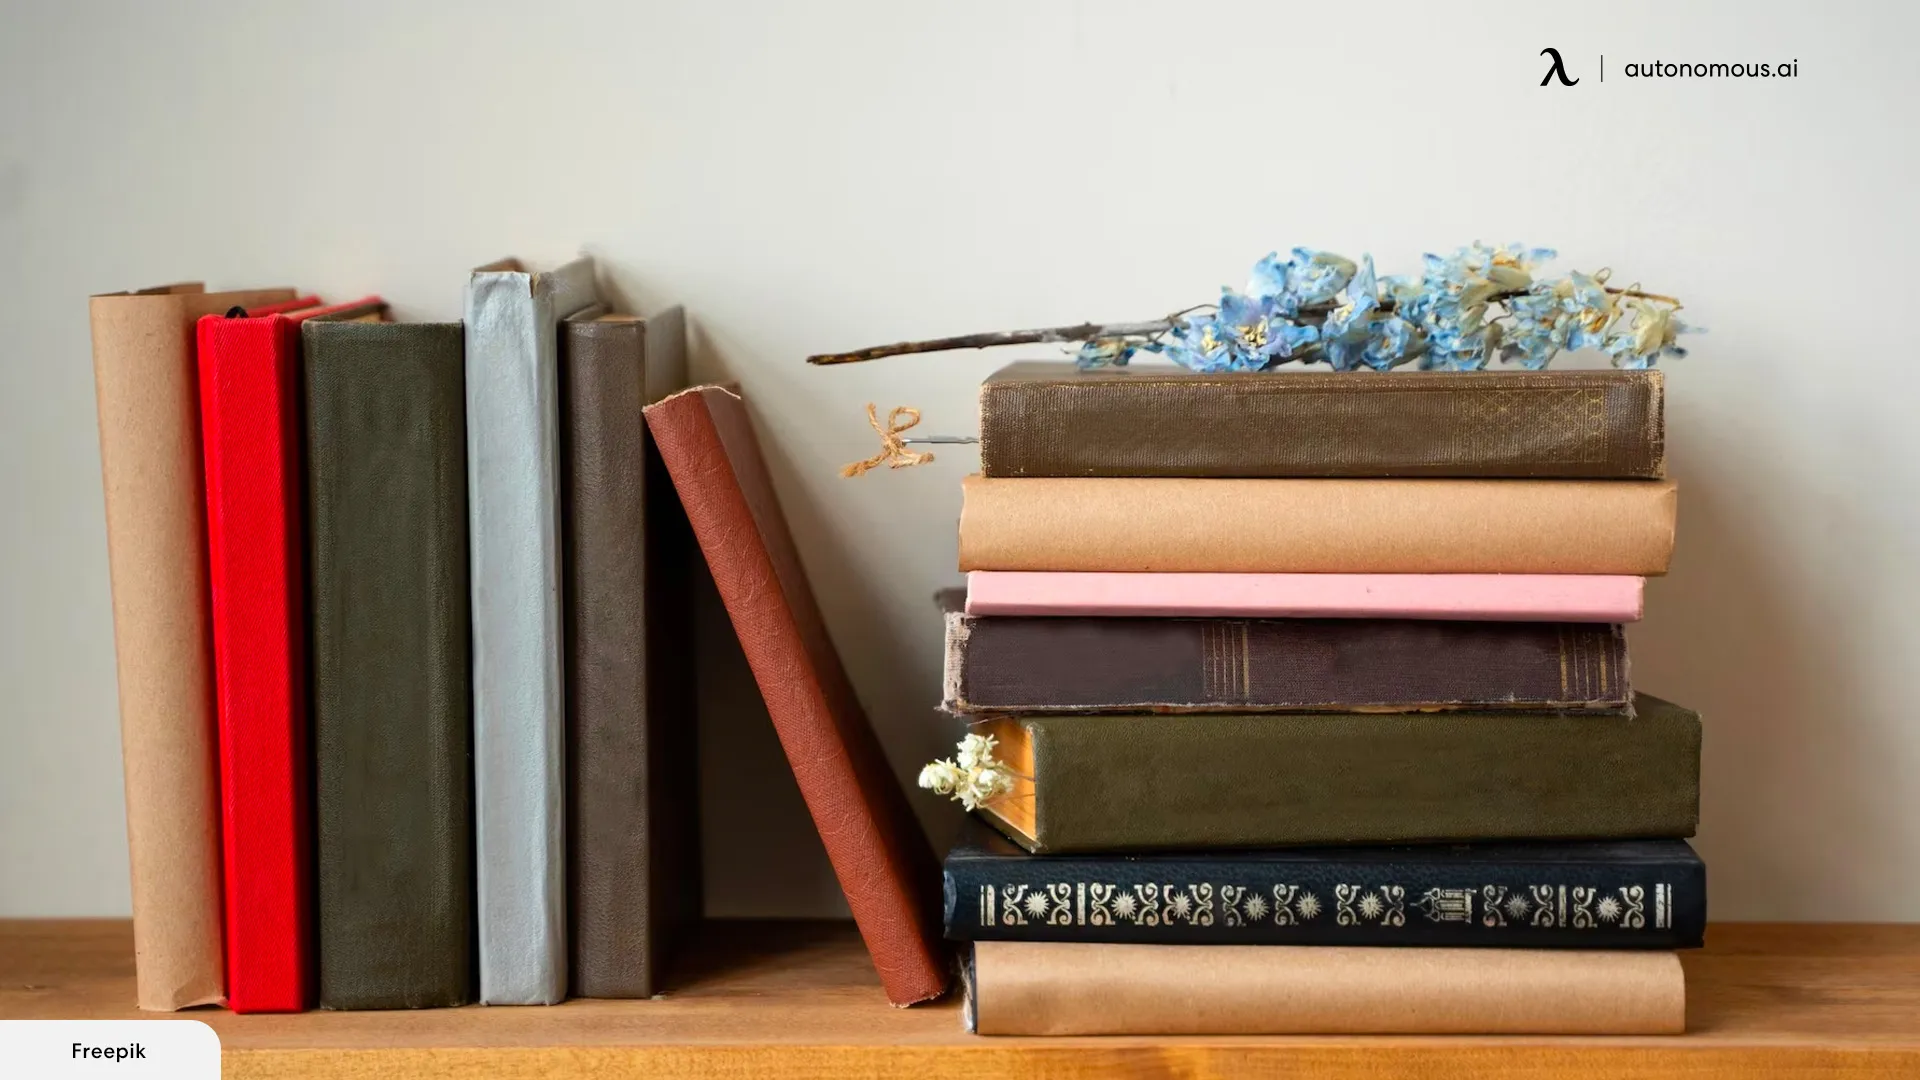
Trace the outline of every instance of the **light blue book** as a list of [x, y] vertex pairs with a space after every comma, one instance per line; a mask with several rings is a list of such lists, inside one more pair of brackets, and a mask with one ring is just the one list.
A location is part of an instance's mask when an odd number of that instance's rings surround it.
[[558, 320], [598, 304], [592, 264], [583, 258], [549, 273], [530, 273], [511, 260], [479, 268], [471, 277], [466, 300], [466, 387], [471, 564], [475, 806], [480, 998], [486, 1004], [548, 1004], [564, 1000], [567, 988], [564, 696], [559, 520], [557, 342]]

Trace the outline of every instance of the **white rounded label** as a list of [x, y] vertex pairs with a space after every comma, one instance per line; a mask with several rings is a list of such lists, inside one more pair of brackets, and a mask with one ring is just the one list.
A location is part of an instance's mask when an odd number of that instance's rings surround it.
[[204, 1022], [188, 1019], [144, 1020], [0, 1020], [0, 1072], [36, 1080], [66, 1080], [85, 1077], [94, 1080], [216, 1080], [220, 1075], [220, 1042], [214, 1030]]

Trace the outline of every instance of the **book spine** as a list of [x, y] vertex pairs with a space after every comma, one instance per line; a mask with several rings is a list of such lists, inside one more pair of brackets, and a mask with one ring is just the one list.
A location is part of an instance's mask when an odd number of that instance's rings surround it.
[[459, 324], [416, 325], [310, 322], [303, 326], [315, 780], [319, 1001], [324, 1009], [455, 1007], [474, 999], [474, 894], [470, 637], [462, 336]]
[[1638, 622], [1642, 615], [1643, 578], [1614, 575], [1436, 574], [1302, 574], [1104, 573], [973, 571], [967, 575], [966, 614], [988, 616], [1395, 618], [1467, 621], [1481, 620], [1614, 623]]
[[848, 904], [891, 1002], [901, 1007], [940, 996], [948, 986], [947, 962], [940, 949], [934, 859], [840, 664], [801, 567], [740, 397], [723, 387], [697, 387], [648, 406], [645, 417], [677, 490]]
[[471, 544], [478, 884], [480, 920], [481, 999], [487, 1004], [552, 1004], [567, 992], [564, 806], [564, 699], [558, 501], [557, 316], [553, 284], [542, 276], [510, 271], [475, 272], [468, 289], [466, 326], [469, 496]]
[[970, 476], [964, 481], [959, 547], [960, 570], [1235, 573], [1419, 573], [1664, 575], [1672, 552], [1676, 490], [1670, 481], [1445, 480], [1231, 479], [1004, 479]]
[[[698, 870], [687, 861], [697, 845], [686, 834], [696, 816], [683, 779], [693, 774], [687, 628], [684, 520], [648, 438], [641, 412], [651, 382], [657, 383], [652, 327], [637, 320], [614, 322], [575, 318], [562, 323], [560, 346], [563, 442], [563, 534], [566, 611], [571, 962], [573, 990], [582, 997], [643, 998], [657, 992], [660, 954], [699, 892]], [[658, 359], [664, 362], [670, 345], [662, 341]]]
[[1126, 711], [1323, 710], [1402, 711], [1461, 708], [1620, 712], [1630, 705], [1624, 632], [1619, 626], [1600, 624], [1384, 620], [972, 617], [953, 612], [947, 618], [946, 708], [958, 712]]
[[1696, 714], [1643, 694], [1637, 695], [1633, 720], [1547, 713], [1446, 712], [1417, 714], [1265, 713], [1006, 717], [984, 721], [976, 729], [1000, 737], [1009, 762], [1025, 756], [1016, 744], [1029, 743], [1033, 767], [1015, 783], [1012, 799], [1030, 798], [1034, 815], [1027, 846], [1052, 853], [1512, 840], [1672, 838], [1692, 835], [1698, 820], [1700, 724]]
[[218, 303], [253, 304], [292, 298], [291, 289], [212, 295], [190, 286], [150, 293], [94, 297], [90, 307], [125, 782], [138, 1006], [163, 1012], [221, 1001], [224, 991], [220, 885], [219, 803], [203, 490], [193, 320]]
[[1459, 373], [1402, 373], [1383, 380], [1373, 373], [1159, 378], [1144, 374], [1095, 380], [1071, 371], [1055, 376], [989, 379], [981, 391], [981, 462], [984, 475], [996, 477], [1342, 477], [1659, 478], [1664, 464], [1663, 383], [1659, 372], [1589, 372], [1499, 373], [1461, 378]]
[[280, 316], [235, 319], [209, 314], [198, 323], [202, 429], [205, 453], [213, 642], [220, 742], [228, 997], [234, 1012], [295, 1011], [305, 1008], [310, 969], [309, 809], [302, 556], [303, 516], [300, 506], [299, 417], [297, 410], [297, 323]]
[[1287, 1034], [1636, 1035], [1679, 1034], [1685, 1029], [1686, 995], [1683, 967], [1673, 953], [1518, 949], [1384, 949], [984, 942], [975, 945], [969, 970], [971, 1027], [981, 1035], [1242, 1035]]
[[1618, 865], [1607, 861], [1473, 865], [1404, 854], [1388, 862], [1330, 864], [1223, 862], [1148, 863], [1137, 860], [1027, 857], [949, 859], [945, 872], [945, 930], [949, 939], [1203, 944], [1646, 949], [1697, 948], [1703, 939], [1706, 909], [1704, 871], [1698, 860]]

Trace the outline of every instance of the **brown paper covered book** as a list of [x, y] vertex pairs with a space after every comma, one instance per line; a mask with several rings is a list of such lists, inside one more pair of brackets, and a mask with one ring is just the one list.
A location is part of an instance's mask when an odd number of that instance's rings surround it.
[[1300, 573], [1497, 573], [1659, 575], [1666, 572], [1674, 541], [1676, 489], [1672, 481], [1459, 480], [1045, 478], [1001, 479], [975, 475], [965, 478], [959, 533], [960, 570]]
[[1021, 942], [977, 942], [968, 974], [970, 1024], [981, 1035], [1527, 1034], [1540, 1035], [1677, 1035], [1685, 1029], [1685, 979], [1679, 959], [1670, 952], [1218, 945], [1154, 945]]
[[224, 993], [219, 820], [207, 547], [194, 324], [203, 315], [293, 299], [292, 288], [209, 293], [196, 283], [93, 297], [90, 305], [125, 776], [138, 1002], [141, 1009], [166, 1011], [221, 1001]]

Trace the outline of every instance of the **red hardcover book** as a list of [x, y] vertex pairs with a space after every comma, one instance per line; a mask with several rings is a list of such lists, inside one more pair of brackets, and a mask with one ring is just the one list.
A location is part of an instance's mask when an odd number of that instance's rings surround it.
[[236, 1012], [297, 1011], [307, 1007], [312, 968], [310, 757], [307, 743], [299, 410], [297, 398], [299, 323], [312, 314], [379, 307], [377, 300], [323, 309], [310, 297], [280, 305], [202, 317], [197, 326], [221, 793], [226, 973], [229, 1006]]
[[689, 389], [645, 408], [645, 419], [679, 495], [889, 1001], [900, 1007], [937, 997], [947, 989], [949, 972], [940, 941], [939, 870], [834, 650], [797, 555], [741, 398], [730, 389], [710, 386]]

